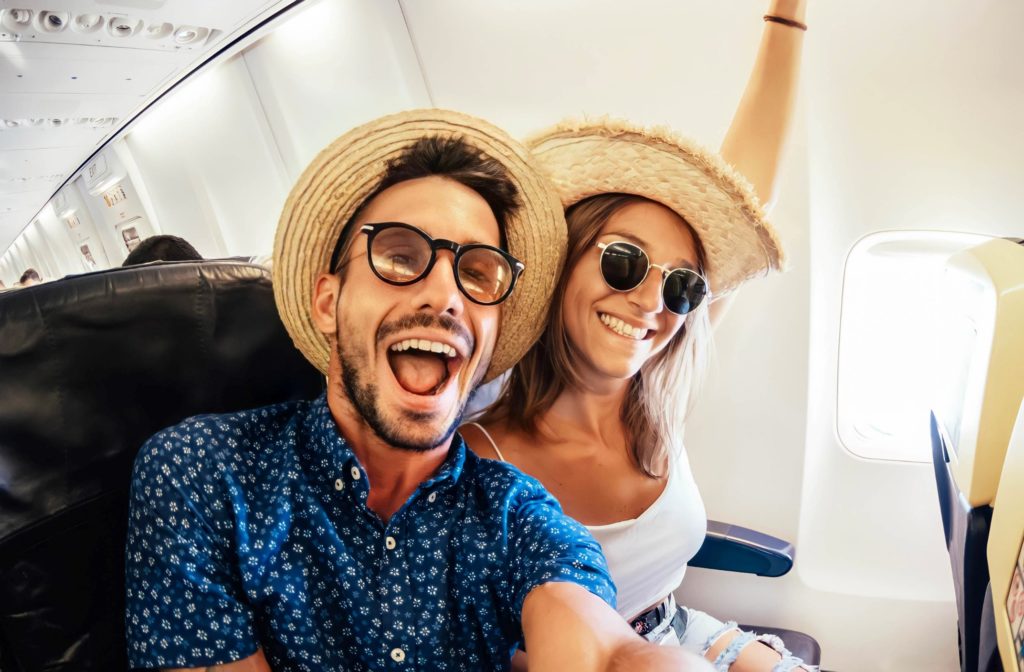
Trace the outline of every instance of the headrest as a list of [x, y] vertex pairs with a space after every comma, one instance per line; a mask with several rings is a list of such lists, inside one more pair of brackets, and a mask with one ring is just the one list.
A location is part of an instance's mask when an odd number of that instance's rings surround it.
[[[268, 270], [239, 260], [165, 263], [85, 274], [0, 295], [0, 649], [15, 647], [21, 660], [44, 667], [65, 652], [25, 651], [33, 646], [78, 647], [82, 662], [122, 637], [123, 605], [123, 530], [132, 461], [139, 447], [150, 435], [191, 415], [239, 410], [295, 399], [315, 397], [322, 389], [322, 376], [295, 350], [277, 314]], [[92, 567], [84, 585], [69, 594], [56, 585], [80, 566]], [[40, 633], [23, 623], [26, 612], [48, 622]], [[30, 602], [43, 594], [53, 594], [51, 604]]]

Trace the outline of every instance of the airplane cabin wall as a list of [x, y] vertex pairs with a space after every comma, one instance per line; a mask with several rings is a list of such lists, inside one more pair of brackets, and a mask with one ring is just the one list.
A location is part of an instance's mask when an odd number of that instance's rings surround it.
[[[1024, 176], [1024, 138], [1017, 128], [1024, 108], [1018, 64], [1024, 61], [1018, 39], [1024, 11], [1017, 3], [984, 3], [944, 8], [919, 0], [895, 5], [877, 0], [853, 4], [810, 1], [801, 100], [772, 215], [791, 260], [789, 273], [745, 286], [716, 335], [718, 354], [711, 381], [687, 428], [688, 453], [710, 517], [759, 529], [796, 542], [796, 571], [777, 580], [692, 569], [679, 594], [683, 601], [724, 618], [803, 629], [820, 639], [826, 668], [849, 670], [957, 670], [955, 605], [930, 464], [864, 459], [847, 452], [836, 433], [836, 360], [844, 264], [852, 244], [872, 230], [925, 228], [1020, 236], [1021, 191], [1012, 189]], [[722, 139], [754, 58], [767, 2], [691, 3], [645, 0], [627, 5], [611, 0], [518, 1], [482, 5], [471, 0], [401, 0], [434, 102], [482, 115], [522, 136], [564, 116], [612, 114], [643, 122], [666, 124], [714, 148]]]
[[[1024, 91], [1018, 82], [1024, 47], [1014, 40], [1024, 22], [1024, 6], [986, 1], [940, 11], [926, 1], [833, 3], [810, 1], [801, 97], [771, 216], [789, 253], [790, 271], [745, 286], [716, 333], [718, 351], [708, 386], [686, 430], [688, 455], [711, 518], [755, 528], [791, 540], [798, 546], [795, 571], [778, 580], [691, 569], [679, 594], [682, 602], [725, 618], [801, 629], [820, 639], [826, 668], [847, 670], [956, 670], [956, 616], [930, 464], [867, 460], [849, 454], [836, 435], [836, 366], [844, 263], [853, 243], [874, 230], [928, 228], [1020, 236], [1024, 140], [1016, 125], [1024, 115]], [[593, 0], [478, 2], [474, 0], [323, 0], [305, 5], [260, 40], [183, 84], [133, 125], [116, 151], [157, 231], [183, 235], [206, 256], [267, 254], [286, 191], [317, 152], [341, 132], [384, 113], [433, 104], [481, 115], [521, 137], [567, 116], [610, 114], [670, 126], [713, 148], [721, 141], [743, 89], [763, 26], [764, 0], [735, 0], [729, 3]], [[45, 248], [72, 244], [51, 213], [40, 216], [47, 240], [31, 228], [0, 263], [0, 276], [10, 285], [28, 264], [69, 268], [78, 251], [43, 253]]]
[[[291, 185], [319, 149], [352, 126], [388, 112], [427, 104], [397, 5], [363, 1], [346, 3], [322, 2], [303, 9], [257, 43], [195, 78], [147, 114], [126, 137], [127, 147], [145, 181], [164, 233], [180, 235], [193, 243], [204, 256], [270, 255], [277, 219]], [[378, 58], [368, 59], [372, 46]]]

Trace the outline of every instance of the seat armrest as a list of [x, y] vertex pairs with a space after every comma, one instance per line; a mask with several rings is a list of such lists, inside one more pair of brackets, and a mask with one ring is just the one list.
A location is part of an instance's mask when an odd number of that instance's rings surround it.
[[747, 528], [709, 520], [705, 541], [688, 566], [756, 574], [760, 576], [778, 577], [787, 574], [793, 566], [795, 548], [788, 542]]

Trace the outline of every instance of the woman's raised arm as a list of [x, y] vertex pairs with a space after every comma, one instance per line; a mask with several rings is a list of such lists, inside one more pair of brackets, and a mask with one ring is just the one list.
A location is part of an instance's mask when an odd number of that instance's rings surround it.
[[[720, 150], [721, 155], [751, 183], [759, 199], [766, 208], [770, 208], [775, 195], [774, 186], [785, 141], [791, 122], [798, 86], [804, 29], [783, 22], [790, 21], [805, 25], [806, 0], [771, 0], [766, 14], [784, 21], [765, 21], [758, 53], [744, 92]], [[725, 313], [734, 291], [723, 300], [715, 301], [710, 307], [710, 318], [714, 326]]]
[[[758, 197], [765, 206], [771, 205], [774, 195], [774, 184], [785, 140], [789, 130], [798, 86], [802, 45], [805, 31], [798, 27], [766, 20], [759, 48], [747, 85], [721, 147], [721, 155], [751, 182]], [[806, 5], [805, 0], [771, 0], [767, 15], [804, 24]]]

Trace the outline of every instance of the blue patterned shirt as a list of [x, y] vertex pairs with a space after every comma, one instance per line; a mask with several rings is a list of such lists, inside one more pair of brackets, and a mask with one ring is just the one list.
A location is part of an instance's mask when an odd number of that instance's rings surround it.
[[152, 436], [135, 459], [127, 549], [127, 632], [130, 663], [137, 667], [202, 667], [241, 659], [262, 648], [273, 670], [505, 670], [522, 635], [520, 618], [523, 601], [532, 588], [549, 581], [574, 581], [613, 604], [614, 590], [599, 545], [584, 528], [566, 516], [540, 483], [507, 464], [475, 457], [457, 434], [442, 467], [385, 523], [367, 507], [368, 476], [339, 432], [323, 396], [314, 401], [287, 403], [244, 412], [194, 417]]

